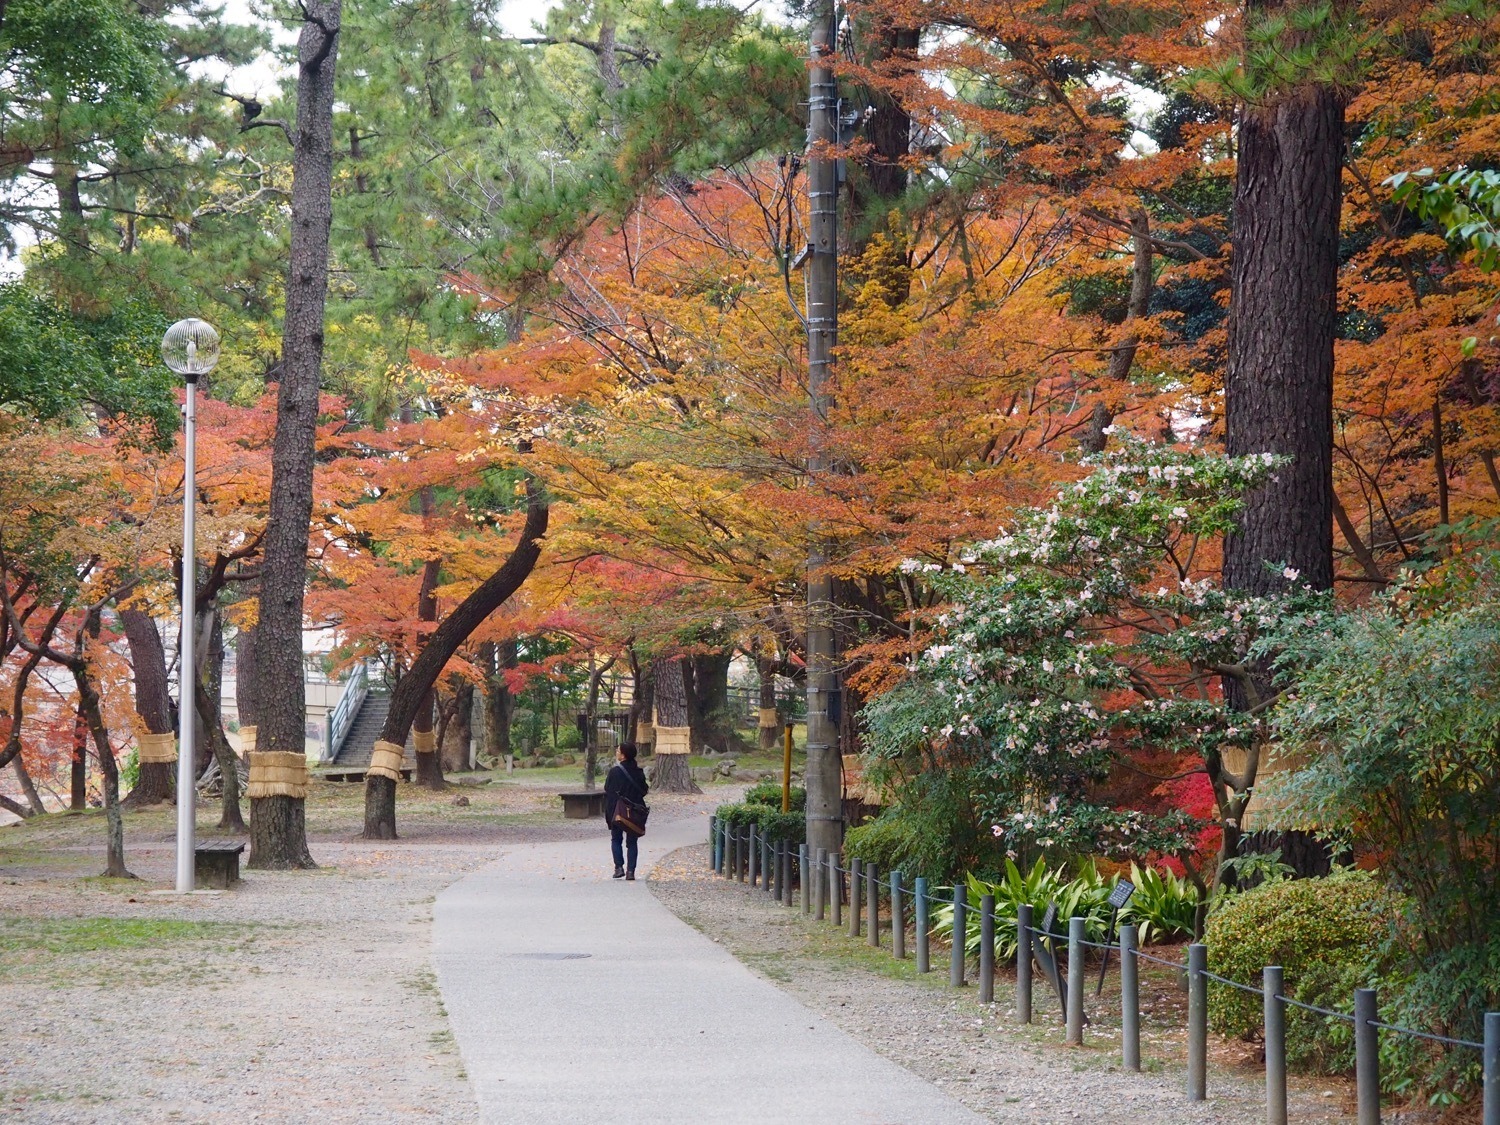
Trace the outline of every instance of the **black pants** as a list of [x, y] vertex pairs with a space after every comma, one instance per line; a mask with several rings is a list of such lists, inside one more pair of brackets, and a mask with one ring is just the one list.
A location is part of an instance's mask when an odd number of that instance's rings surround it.
[[[638, 837], [617, 826], [611, 826], [611, 843], [614, 862], [617, 867], [626, 867], [628, 871], [633, 873], [636, 867], [638, 855]], [[628, 854], [628, 867], [625, 861]]]

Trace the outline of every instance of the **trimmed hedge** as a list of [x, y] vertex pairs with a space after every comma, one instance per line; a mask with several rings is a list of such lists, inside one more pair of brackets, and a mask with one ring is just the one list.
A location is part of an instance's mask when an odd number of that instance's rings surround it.
[[774, 805], [746, 802], [719, 806], [715, 814], [720, 821], [727, 823], [734, 829], [742, 829], [753, 824], [767, 839], [775, 842], [785, 841], [795, 845], [805, 842], [805, 814], [800, 812], [781, 813], [778, 790], [778, 803]]

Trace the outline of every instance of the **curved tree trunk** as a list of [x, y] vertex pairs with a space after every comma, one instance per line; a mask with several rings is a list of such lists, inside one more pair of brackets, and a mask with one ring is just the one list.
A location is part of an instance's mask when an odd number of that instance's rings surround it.
[[[305, 691], [302, 630], [328, 268], [332, 179], [332, 115], [341, 0], [301, 0], [304, 19], [298, 47], [297, 114], [293, 159], [292, 228], [283, 335], [283, 358], [272, 457], [272, 483], [262, 571], [257, 660], [264, 690], [257, 749], [305, 754]], [[249, 867], [281, 869], [315, 867], [306, 842], [304, 799], [277, 795], [252, 800]]]
[[[421, 703], [461, 644], [522, 585], [537, 563], [548, 524], [549, 508], [539, 486], [529, 477], [527, 481], [528, 508], [518, 543], [504, 563], [438, 625], [392, 693], [390, 709], [379, 739], [397, 745], [405, 745]], [[367, 839], [396, 839], [396, 781], [369, 773], [365, 783], [365, 823], [363, 837]]]
[[[156, 623], [149, 614], [139, 609], [127, 608], [120, 611], [121, 621], [130, 652], [135, 691], [135, 711], [151, 734], [174, 733], [174, 710], [169, 690], [165, 651]], [[122, 803], [125, 808], [172, 802], [175, 796], [175, 764], [171, 762], [141, 762], [138, 783]], [[80, 735], [86, 735], [87, 725], [80, 714]]]

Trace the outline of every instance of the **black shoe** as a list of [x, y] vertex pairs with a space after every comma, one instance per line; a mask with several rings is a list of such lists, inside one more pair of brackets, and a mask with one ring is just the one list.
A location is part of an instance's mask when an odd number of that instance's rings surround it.
[[635, 881], [636, 877], [633, 870], [625, 873], [624, 877], [626, 881]]
[[616, 866], [613, 874], [613, 878], [618, 879], [626, 877], [625, 869], [621, 866]]

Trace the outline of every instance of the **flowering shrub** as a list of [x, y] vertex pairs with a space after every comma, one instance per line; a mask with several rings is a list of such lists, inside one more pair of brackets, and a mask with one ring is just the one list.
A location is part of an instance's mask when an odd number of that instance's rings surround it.
[[[1265, 735], [1262, 667], [1256, 662], [1267, 637], [1322, 609], [1328, 601], [1283, 570], [1284, 593], [1252, 597], [1224, 591], [1216, 584], [1216, 542], [1235, 525], [1243, 494], [1274, 472], [1280, 462], [1270, 455], [1233, 458], [1127, 442], [1121, 451], [1098, 461], [1090, 475], [1061, 490], [1050, 505], [1024, 511], [1012, 529], [968, 548], [948, 567], [907, 562], [907, 574], [920, 575], [943, 601], [925, 649], [911, 652], [905, 680], [866, 707], [869, 752], [893, 775], [971, 764], [984, 785], [975, 797], [1006, 857], [1028, 865], [1039, 856], [1171, 854], [1184, 859], [1202, 898], [1209, 889], [1190, 859], [1206, 823], [1175, 809], [1161, 814], [1111, 806], [1099, 790], [1121, 757], [1137, 751], [1172, 755], [1211, 782], [1213, 818], [1223, 832], [1219, 859], [1232, 852], [1253, 788]], [[1225, 677], [1239, 684], [1251, 706], [1247, 714], [1227, 707], [1219, 685]]]

